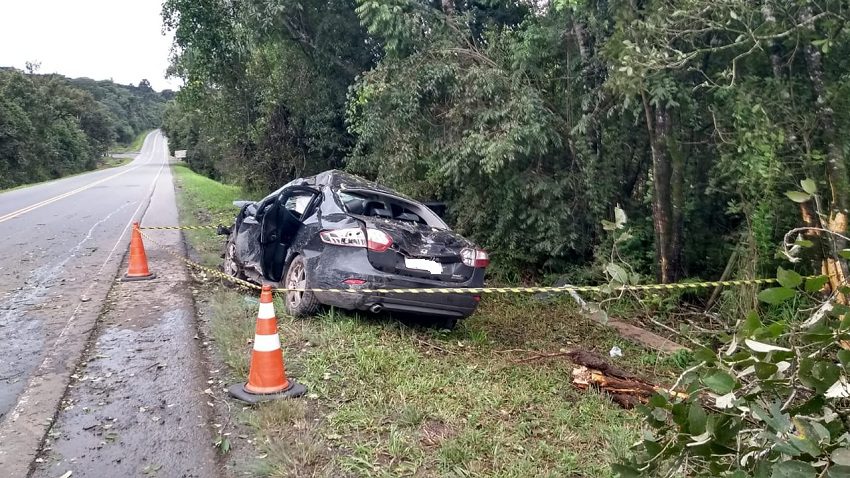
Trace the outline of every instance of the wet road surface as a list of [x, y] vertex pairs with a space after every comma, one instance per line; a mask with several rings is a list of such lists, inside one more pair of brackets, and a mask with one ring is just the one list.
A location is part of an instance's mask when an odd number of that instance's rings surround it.
[[[108, 324], [119, 321], [105, 312], [105, 324], [92, 335], [128, 246], [130, 224], [137, 219], [149, 224], [178, 224], [165, 138], [157, 131], [148, 136], [138, 157], [126, 166], [81, 175], [0, 194], [0, 338], [5, 347], [0, 348], [0, 467], [9, 477], [26, 475], [49, 428], [69, 434], [88, 425], [59, 413], [60, 423], [53, 424], [56, 411], [70, 381], [73, 385], [67, 395], [81, 402], [100, 393], [92, 388], [86, 396], [79, 395], [79, 379], [71, 380], [88, 340], [95, 340], [86, 359], [104, 375], [118, 373], [128, 366], [151, 366], [131, 359], [138, 347], [148, 350], [148, 361], [161, 352], [166, 362], [173, 359], [185, 361], [186, 371], [162, 379], [143, 377], [161, 385], [161, 389], [146, 391], [114, 385], [115, 396], [94, 402], [91, 410], [103, 401], [102, 415], [118, 418], [130, 416], [126, 406], [116, 411], [107, 407], [144, 401], [144, 396], [162, 392], [167, 380], [181, 380], [191, 387], [199, 379], [191, 349], [177, 354], [172, 345], [157, 343], [165, 334], [184, 340], [195, 320], [190, 300], [169, 286], [142, 283], [117, 285], [112, 294], [117, 297], [129, 293], [124, 288], [135, 285], [139, 292], [149, 287], [147, 300], [159, 308], [147, 310], [137, 304], [111, 307], [115, 310], [125, 309], [123, 329], [110, 329]], [[205, 443], [196, 461], [211, 463], [208, 432], [201, 426], [185, 437], [178, 432], [162, 435], [176, 441]], [[163, 396], [189, 420], [189, 414], [199, 406], [193, 389], [180, 396]], [[118, 452], [128, 457], [127, 463], [148, 458], [139, 454], [139, 448], [152, 445], [143, 441]], [[164, 265], [163, 273], [175, 281], [185, 280], [185, 270]], [[108, 476], [133, 476], [142, 472], [139, 468], [113, 469]], [[125, 436], [152, 432], [127, 421]], [[169, 246], [183, 246], [178, 232], [165, 237]], [[99, 476], [81, 464], [72, 476]], [[116, 358], [98, 365], [90, 362], [108, 354]], [[71, 449], [70, 456], [58, 455], [57, 460], [77, 460], [77, 453]], [[159, 441], [159, 453], [174, 452]], [[201, 475], [213, 474], [213, 468], [201, 468]], [[133, 382], [132, 370], [123, 376], [127, 382]], [[152, 249], [148, 259], [165, 253]], [[88, 443], [81, 440], [81, 449], [87, 449]], [[146, 371], [164, 369], [155, 365]], [[183, 472], [171, 476], [192, 476]]]

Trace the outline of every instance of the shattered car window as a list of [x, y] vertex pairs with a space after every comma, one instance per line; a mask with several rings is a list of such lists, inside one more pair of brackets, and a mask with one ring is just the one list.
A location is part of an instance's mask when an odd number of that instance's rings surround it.
[[348, 213], [358, 215], [412, 223], [439, 229], [447, 229], [448, 227], [435, 213], [423, 205], [407, 201], [403, 199], [374, 191], [349, 189], [337, 191], [337, 196]]
[[313, 197], [311, 194], [297, 194], [288, 198], [285, 207], [290, 210], [298, 214], [299, 216], [303, 214]]

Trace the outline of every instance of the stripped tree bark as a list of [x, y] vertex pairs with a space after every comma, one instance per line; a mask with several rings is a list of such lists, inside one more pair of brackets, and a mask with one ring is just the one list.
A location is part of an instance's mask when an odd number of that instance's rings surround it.
[[[812, 89], [816, 98], [817, 118], [821, 127], [822, 138], [826, 144], [826, 177], [830, 192], [829, 210], [825, 215], [826, 228], [838, 234], [846, 234], [848, 226], [848, 214], [850, 207], [850, 191], [844, 154], [841, 146], [837, 142], [837, 134], [834, 115], [825, 86], [823, 60], [820, 48], [810, 41], [804, 47], [806, 66]], [[848, 272], [847, 263], [837, 254], [847, 246], [847, 241], [833, 234], [829, 239], [832, 251], [824, 259], [823, 268], [829, 279], [833, 291], [839, 292], [838, 302], [847, 304], [847, 297], [839, 290], [847, 284]], [[800, 22], [809, 25], [809, 29], [814, 31], [815, 27], [812, 17], [811, 8], [807, 6], [801, 10]]]

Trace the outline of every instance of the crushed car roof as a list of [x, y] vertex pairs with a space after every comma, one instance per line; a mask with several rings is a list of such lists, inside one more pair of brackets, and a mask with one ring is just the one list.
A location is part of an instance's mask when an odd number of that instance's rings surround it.
[[364, 178], [342, 171], [334, 169], [323, 172], [313, 176], [297, 179], [283, 187], [295, 184], [317, 186], [327, 186], [336, 191], [348, 189], [367, 189], [392, 195], [404, 199], [416, 202], [415, 200], [394, 190]]

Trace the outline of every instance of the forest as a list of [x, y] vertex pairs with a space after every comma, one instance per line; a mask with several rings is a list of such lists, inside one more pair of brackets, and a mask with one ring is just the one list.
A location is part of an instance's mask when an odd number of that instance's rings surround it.
[[[172, 72], [187, 82], [165, 114], [164, 127], [176, 149], [189, 149], [189, 163], [198, 171], [267, 192], [292, 177], [338, 167], [387, 183], [417, 198], [447, 201], [453, 226], [487, 246], [506, 277], [520, 279], [581, 270], [579, 266], [606, 260], [613, 239], [602, 227], [619, 205], [629, 219], [628, 235], [618, 242], [619, 254], [640, 276], [669, 283], [686, 277], [717, 278], [734, 254], [734, 274], [751, 277], [776, 270], [775, 245], [794, 224], [844, 230], [848, 200], [846, 150], [850, 49], [846, 29], [847, 2], [704, 0], [673, 1], [343, 0], [322, 1], [256, 0], [242, 2], [167, 0], [163, 12], [166, 26], [176, 33]], [[829, 194], [821, 204], [788, 201], [787, 192], [800, 190], [800, 181], [809, 178]]]
[[140, 133], [160, 126], [166, 101], [174, 96], [172, 92], [166, 91], [159, 93], [153, 90], [147, 80], [141, 80], [138, 86], [117, 84], [109, 80], [97, 81], [86, 78], [71, 79], [57, 74], [37, 74], [34, 65], [26, 72], [11, 68], [0, 68], [0, 189], [61, 177], [95, 168], [99, 159], [106, 155], [110, 147], [117, 144], [130, 144]]
[[[850, 477], [850, 417], [847, 410], [850, 337], [847, 277], [849, 188], [847, 167], [850, 87], [850, 2], [834, 0], [373, 0], [165, 0], [164, 24], [175, 35], [171, 72], [186, 83], [165, 111], [163, 126], [174, 149], [188, 149], [188, 163], [194, 170], [261, 195], [294, 177], [338, 167], [387, 184], [415, 198], [447, 202], [450, 225], [489, 249], [493, 266], [488, 272], [493, 282], [536, 283], [559, 280], [577, 284], [612, 283], [616, 292], [628, 284], [773, 277], [773, 287], [744, 286], [724, 291], [716, 315], [706, 312], [706, 296], [626, 295], [601, 301], [622, 309], [629, 300], [645, 308], [641, 312], [693, 349], [686, 366], [668, 392], [659, 391], [644, 407], [646, 431], [631, 455], [612, 467], [619, 476]], [[690, 307], [705, 322], [670, 320], [670, 310]]]

